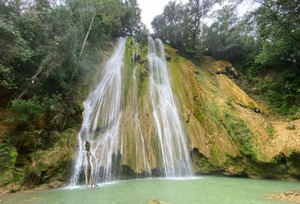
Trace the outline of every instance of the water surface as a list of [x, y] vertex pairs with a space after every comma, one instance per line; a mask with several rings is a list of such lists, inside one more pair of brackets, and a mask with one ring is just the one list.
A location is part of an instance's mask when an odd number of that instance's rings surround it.
[[60, 189], [40, 191], [30, 192], [23, 192], [0, 197], [0, 204], [148, 204], [151, 200], [156, 199], [175, 204], [268, 204], [273, 203], [275, 204], [292, 203], [268, 199], [267, 196], [272, 194], [295, 189], [300, 188], [299, 182], [291, 182], [264, 180], [260, 180], [239, 178], [213, 177], [208, 177], [201, 177], [190, 179], [142, 179], [121, 181], [103, 185], [98, 189], [92, 189], [83, 187], [79, 187], [72, 189]]

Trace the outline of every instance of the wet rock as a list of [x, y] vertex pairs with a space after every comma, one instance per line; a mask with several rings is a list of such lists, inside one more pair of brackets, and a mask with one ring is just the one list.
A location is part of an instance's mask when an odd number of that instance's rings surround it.
[[191, 114], [188, 114], [187, 116], [186, 123], [189, 123], [190, 121]]
[[233, 66], [227, 62], [229, 64], [220, 63], [218, 67], [216, 69], [216, 74], [222, 74], [226, 75], [231, 78], [235, 78], [235, 80], [238, 76], [237, 72]]
[[254, 110], [253, 108], [254, 112], [259, 113], [264, 113], [258, 108], [254, 108]]
[[157, 200], [153, 200], [148, 204], [171, 204], [163, 201], [161, 201]]
[[199, 75], [201, 73], [197, 70], [192, 71], [197, 75]]

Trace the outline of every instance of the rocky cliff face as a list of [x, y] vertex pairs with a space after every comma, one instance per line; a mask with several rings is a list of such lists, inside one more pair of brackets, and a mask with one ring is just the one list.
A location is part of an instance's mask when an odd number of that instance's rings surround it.
[[191, 62], [177, 55], [174, 49], [167, 47], [167, 52], [170, 59], [169, 64], [169, 72], [171, 76], [174, 93], [177, 97], [178, 104], [181, 108], [183, 118], [185, 122], [188, 137], [190, 141], [190, 147], [192, 154], [194, 166], [197, 172], [202, 173], [207, 173], [215, 171], [219, 171], [233, 175], [246, 175], [251, 177], [289, 179], [299, 179], [300, 139], [300, 121], [285, 122], [279, 121], [271, 121], [264, 113], [257, 103], [246, 94], [232, 79], [237, 78], [237, 74], [231, 63], [206, 57], [203, 62], [199, 67], [194, 66]]

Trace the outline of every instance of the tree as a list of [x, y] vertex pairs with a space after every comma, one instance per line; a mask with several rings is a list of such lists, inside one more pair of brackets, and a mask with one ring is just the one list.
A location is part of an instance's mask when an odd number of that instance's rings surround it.
[[214, 13], [216, 20], [210, 27], [206, 26], [204, 28], [203, 36], [206, 53], [204, 54], [210, 55], [216, 58], [221, 59], [229, 60], [233, 63], [245, 58], [248, 53], [249, 48], [249, 44], [246, 43], [247, 38], [251, 37], [248, 32], [244, 32], [244, 22], [239, 20], [236, 14], [236, 6], [227, 5], [222, 8]]
[[167, 6], [164, 8], [164, 12], [160, 15], [155, 17], [152, 23], [153, 28], [156, 36], [160, 38], [179, 50], [184, 56], [194, 60], [194, 62], [198, 62], [202, 54], [203, 50], [203, 44], [201, 40], [201, 29], [203, 24], [201, 20], [205, 17], [212, 6], [212, 5], [218, 1], [198, 0], [191, 0], [185, 4], [174, 2], [169, 2]]
[[[1, 90], [8, 90], [12, 101], [19, 101], [24, 100], [24, 104], [29, 103], [33, 97], [36, 104], [41, 103], [46, 99], [54, 103], [50, 105], [57, 108], [55, 115], [49, 114], [57, 119], [59, 115], [64, 118], [59, 128], [65, 128], [67, 119], [78, 110], [76, 98], [78, 81], [88, 70], [96, 66], [99, 62], [99, 52], [118, 37], [128, 35], [135, 35], [142, 30], [142, 25], [140, 19], [140, 9], [138, 8], [136, 0], [128, 0], [124, 1], [116, 0], [65, 0], [58, 4], [51, 0], [35, 0], [31, 1], [19, 0], [0, 0], [0, 45], [2, 49], [0, 51], [0, 86]], [[56, 98], [59, 100], [51, 100], [51, 98]], [[46, 113], [49, 110], [45, 108]]]
[[215, 5], [216, 1], [200, 0], [189, 0], [189, 2], [187, 5], [189, 20], [190, 29], [191, 37], [191, 46], [192, 44], [194, 50], [196, 51], [197, 42], [199, 42], [200, 33], [201, 29], [201, 22], [202, 18], [204, 18], [210, 10], [214, 3]]
[[154, 30], [155, 34], [156, 35], [164, 41], [165, 41], [169, 43], [175, 48], [179, 48], [184, 45], [183, 44], [183, 35], [185, 27], [184, 24], [184, 18], [185, 6], [180, 3], [170, 1], [167, 5], [168, 6], [165, 6], [163, 14], [155, 17], [151, 24]]
[[268, 0], [259, 0], [262, 6], [255, 12], [256, 20], [258, 27], [259, 40], [261, 41], [262, 47], [261, 51], [257, 57], [256, 62], [265, 65], [273, 65], [284, 64], [288, 63], [294, 66], [298, 66], [299, 68], [300, 55], [298, 50], [300, 49], [300, 34], [299, 1], [297, 0], [286, 1], [282, 0], [276, 0], [272, 1]]

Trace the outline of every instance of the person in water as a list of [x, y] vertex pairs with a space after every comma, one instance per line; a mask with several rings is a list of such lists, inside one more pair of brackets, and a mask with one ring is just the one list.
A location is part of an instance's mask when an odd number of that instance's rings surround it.
[[[94, 177], [94, 166], [92, 160], [93, 158], [96, 159], [94, 155], [90, 152], [91, 144], [87, 139], [85, 142], [86, 158], [86, 163], [84, 172], [85, 174], [85, 179], [86, 187], [88, 187], [89, 181], [89, 179], [91, 183], [91, 187], [95, 186], [96, 188]], [[90, 180], [88, 176], [88, 174], [90, 176]]]

